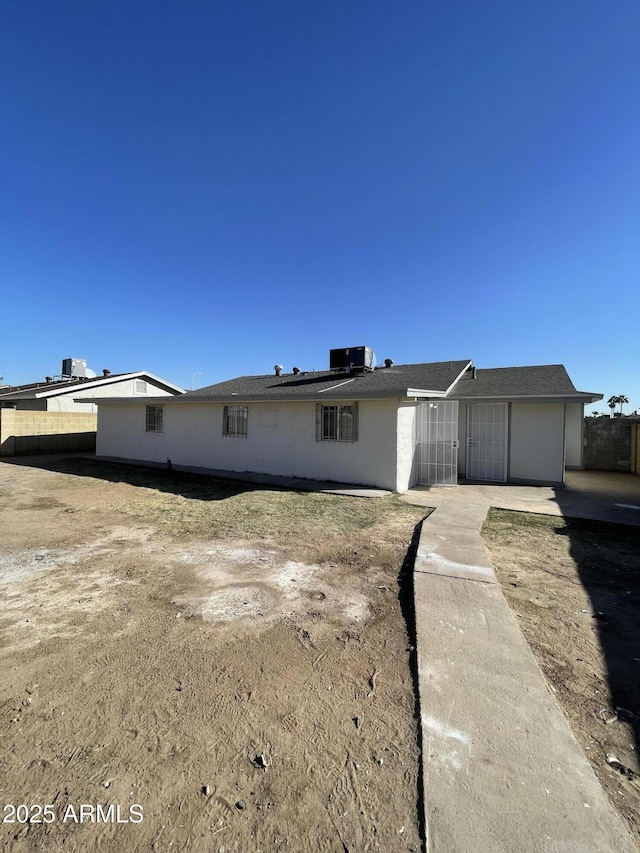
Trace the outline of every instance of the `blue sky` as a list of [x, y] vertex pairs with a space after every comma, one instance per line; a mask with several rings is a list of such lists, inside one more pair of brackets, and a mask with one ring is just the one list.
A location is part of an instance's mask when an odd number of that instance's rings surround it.
[[59, 372], [62, 357], [83, 357], [94, 371], [147, 370], [185, 387], [198, 387], [239, 375], [271, 372], [274, 364], [320, 369], [328, 366], [328, 349], [365, 344], [398, 363], [470, 358], [480, 367], [563, 362], [579, 390], [629, 396], [627, 411], [640, 408], [640, 4], [635, 0], [459, 0], [322, 0], [147, 0], [7, 0], [0, 11], [0, 69], [3, 107], [0, 140], [0, 280], [3, 294], [0, 372], [13, 385]]

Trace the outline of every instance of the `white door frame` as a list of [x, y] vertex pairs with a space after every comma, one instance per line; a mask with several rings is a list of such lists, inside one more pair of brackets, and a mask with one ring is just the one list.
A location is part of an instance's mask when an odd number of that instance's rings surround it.
[[508, 425], [509, 403], [490, 403], [468, 404], [467, 409], [467, 443], [466, 476], [469, 479], [485, 480], [493, 482], [507, 482], [508, 472]]
[[457, 486], [458, 436], [458, 401], [441, 400], [419, 403], [417, 413], [416, 446], [417, 472], [417, 482], [424, 485], [443, 486]]

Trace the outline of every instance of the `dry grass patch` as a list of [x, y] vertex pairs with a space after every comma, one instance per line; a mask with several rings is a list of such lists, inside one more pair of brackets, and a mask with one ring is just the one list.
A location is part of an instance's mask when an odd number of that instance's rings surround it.
[[540, 666], [552, 686], [575, 735], [612, 802], [628, 824], [640, 846], [640, 764], [638, 758], [640, 738], [640, 528], [491, 509], [483, 528], [483, 537], [505, 595]]
[[372, 499], [355, 498], [319, 493], [267, 489], [229, 481], [162, 478], [160, 488], [149, 486], [140, 490], [135, 500], [114, 504], [112, 510], [158, 526], [177, 537], [194, 535], [218, 538], [262, 539], [286, 549], [291, 556], [313, 562], [324, 561], [365, 564], [373, 558], [381, 565], [397, 564], [397, 548], [400, 543], [406, 543], [406, 531], [425, 517], [425, 511], [405, 504], [396, 495]]

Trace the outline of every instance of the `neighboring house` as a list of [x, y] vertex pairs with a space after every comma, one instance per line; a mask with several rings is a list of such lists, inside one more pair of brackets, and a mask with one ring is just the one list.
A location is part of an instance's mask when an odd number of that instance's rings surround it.
[[134, 398], [160, 398], [184, 393], [181, 388], [144, 371], [113, 375], [106, 369], [101, 377], [71, 376], [54, 380], [51, 376], [39, 383], [0, 389], [0, 456], [9, 456], [41, 452], [50, 452], [94, 449], [97, 420], [96, 400], [103, 396]]
[[361, 352], [363, 347], [331, 352], [331, 370], [285, 374], [276, 365], [275, 374], [240, 377], [165, 400], [105, 399], [99, 402], [97, 455], [133, 461], [233, 471], [252, 472], [372, 485], [401, 492], [415, 484], [454, 485], [460, 476], [494, 482], [563, 483], [565, 467], [582, 467], [583, 406], [600, 399], [603, 395], [577, 392], [562, 365], [477, 370], [469, 359], [397, 366], [387, 359], [385, 367], [370, 369], [362, 365], [337, 367], [335, 353]]
[[160, 396], [182, 394], [184, 390], [146, 371], [118, 374], [105, 370], [101, 377], [72, 377], [54, 380], [48, 377], [45, 381], [0, 390], [0, 407], [10, 406], [19, 410], [39, 411], [96, 413], [97, 409], [94, 400], [100, 397], [109, 397]]

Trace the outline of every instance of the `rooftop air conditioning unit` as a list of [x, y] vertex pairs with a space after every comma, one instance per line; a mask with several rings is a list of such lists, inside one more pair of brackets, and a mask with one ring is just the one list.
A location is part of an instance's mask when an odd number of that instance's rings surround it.
[[373, 370], [375, 366], [375, 353], [371, 348], [364, 346], [354, 347], [330, 350], [330, 369], [335, 370], [358, 371]]
[[83, 379], [87, 374], [87, 364], [85, 359], [67, 358], [62, 360], [62, 375], [65, 377], [78, 378], [82, 377]]

